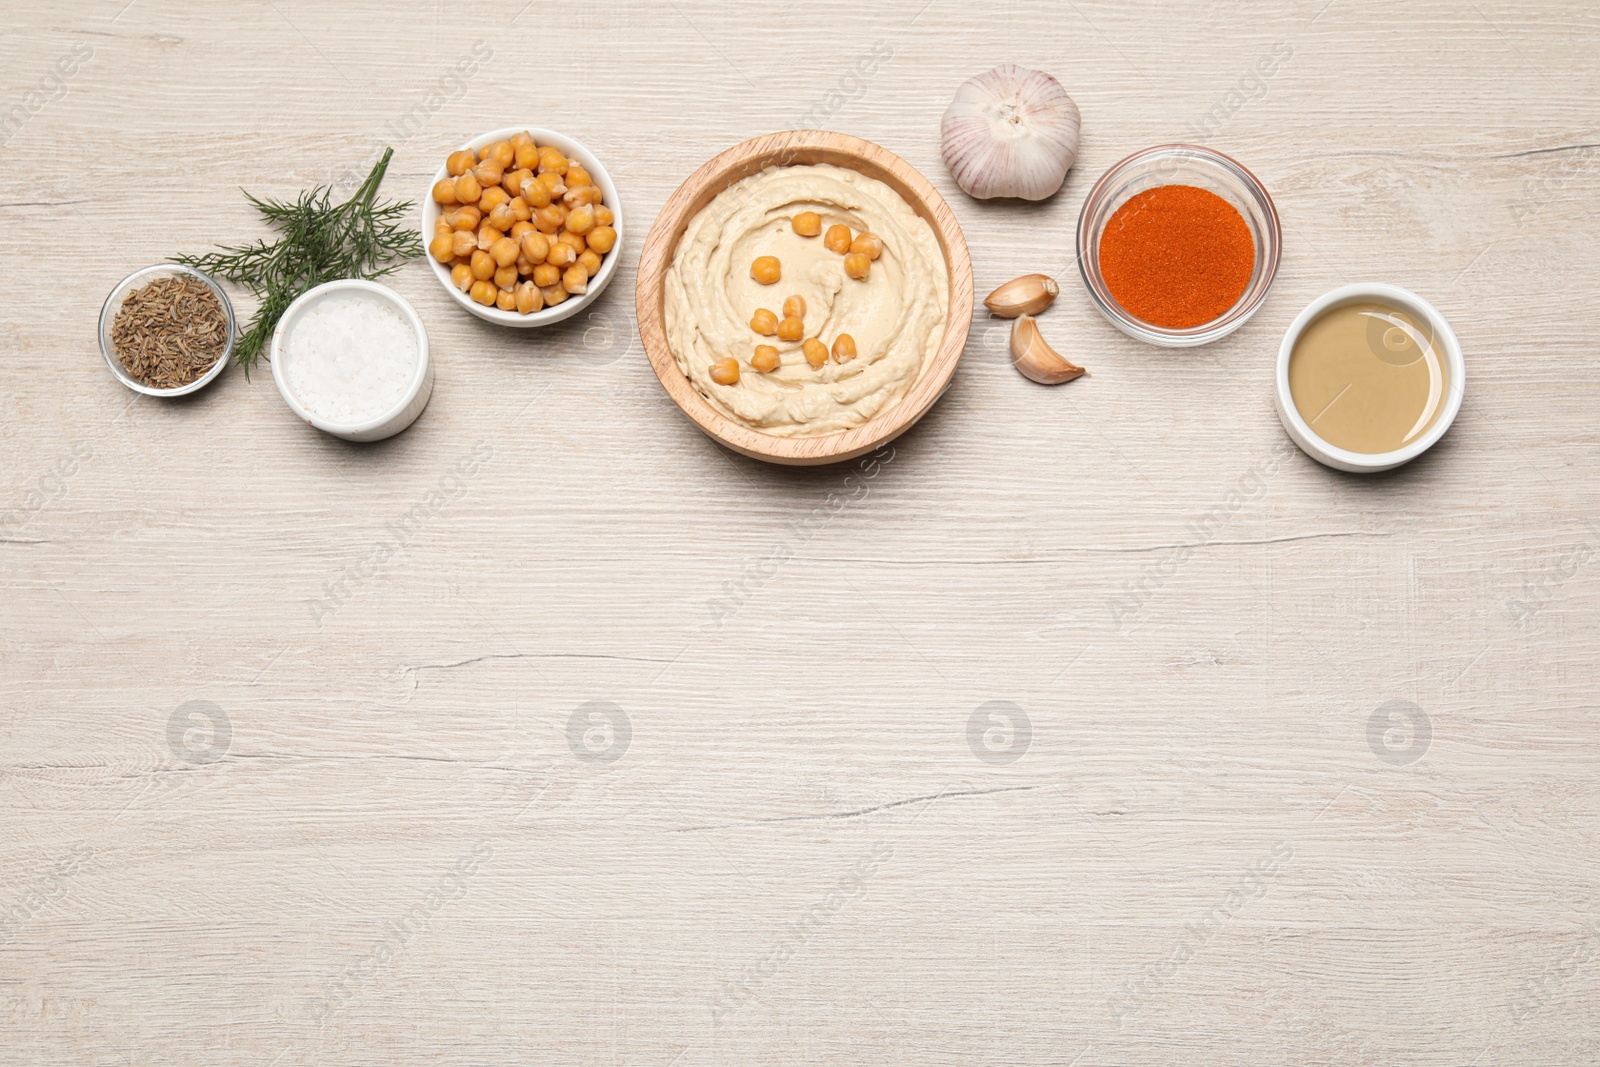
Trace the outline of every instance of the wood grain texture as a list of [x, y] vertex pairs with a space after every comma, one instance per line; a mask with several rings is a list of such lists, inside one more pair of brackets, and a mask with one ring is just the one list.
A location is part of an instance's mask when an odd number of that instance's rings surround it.
[[[0, 432], [0, 1064], [580, 1064], [1585, 1065], [1599, 1061], [1600, 482], [1595, 475], [1600, 259], [1600, 12], [1550, 0], [865, 5], [578, 4], [233, 4], [111, 0], [10, 6], [1, 40], [0, 333], [7, 382]], [[816, 126], [881, 143], [929, 178], [962, 224], [980, 293], [1029, 270], [1061, 275], [1063, 292], [1040, 326], [1090, 376], [1057, 389], [1034, 386], [1008, 365], [1005, 327], [979, 310], [952, 388], [874, 467], [778, 468], [719, 449], [666, 400], [636, 336], [632, 302], [643, 228], [692, 170], [728, 145], [776, 130]], [[415, 196], [447, 150], [479, 131], [524, 119], [574, 134], [605, 160], [633, 219], [614, 286], [584, 315], [543, 330], [506, 331], [462, 314], [419, 261], [392, 279], [428, 322], [438, 379], [423, 417], [391, 442], [347, 446], [296, 422], [265, 377], [235, 371], [187, 402], [135, 398], [109, 376], [93, 342], [103, 294], [135, 266], [261, 233], [238, 189], [286, 197], [317, 181], [353, 182], [393, 143], [389, 193]], [[1099, 318], [1069, 269], [1081, 198], [1105, 168], [1142, 146], [1197, 139], [1241, 161], [1272, 191], [1286, 235], [1278, 282], [1252, 322], [1219, 344], [1181, 354], [1142, 347]], [[1462, 339], [1472, 390], [1441, 445], [1390, 476], [1341, 476], [1292, 450], [1272, 410], [1272, 357], [1292, 316], [1322, 291], [1365, 278], [1402, 284], [1438, 305]], [[1084, 147], [1062, 193], [1038, 206], [973, 202], [939, 162], [938, 119], [959, 81], [1004, 59], [1053, 71], [1083, 109]], [[470, 77], [450, 74], [481, 40], [492, 54]]]
[[[895, 154], [862, 139], [829, 131], [804, 130], [765, 135], [728, 148], [695, 170], [664, 204], [644, 243], [637, 272], [636, 293], [637, 326], [645, 352], [666, 393], [706, 435], [748, 457], [795, 466], [821, 465], [856, 459], [887, 445], [923, 417], [948, 387], [966, 346], [974, 301], [972, 264], [960, 226], [946, 201], [921, 174]], [[682, 236], [696, 215], [732, 184], [772, 167], [819, 165], [843, 166], [884, 183], [897, 193], [930, 225], [942, 252], [949, 281], [949, 301], [944, 334], [935, 353], [925, 361], [914, 383], [897, 404], [859, 427], [822, 437], [778, 437], [753, 430], [716, 410], [682, 372], [668, 341], [665, 320], [666, 277]]]

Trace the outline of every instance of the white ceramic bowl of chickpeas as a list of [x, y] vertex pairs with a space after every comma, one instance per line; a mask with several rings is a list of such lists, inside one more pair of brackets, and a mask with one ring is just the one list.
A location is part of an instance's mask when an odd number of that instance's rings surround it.
[[489, 131], [450, 153], [437, 172], [423, 201], [422, 230], [431, 268], [452, 299], [481, 320], [513, 327], [536, 327], [560, 321], [579, 313], [607, 287], [618, 268], [622, 215], [615, 184], [597, 157], [579, 142], [554, 130], [517, 126]]

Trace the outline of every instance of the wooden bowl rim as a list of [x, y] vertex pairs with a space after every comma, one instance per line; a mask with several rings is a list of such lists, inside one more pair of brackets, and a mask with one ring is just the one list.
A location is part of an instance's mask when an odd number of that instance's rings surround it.
[[[666, 392], [703, 433], [745, 455], [781, 464], [806, 465], [840, 462], [863, 455], [897, 437], [923, 416], [948, 386], [964, 350], [972, 315], [973, 287], [971, 264], [964, 236], [947, 202], [922, 174], [895, 153], [864, 139], [828, 131], [804, 130], [769, 134], [747, 140], [720, 152], [694, 171], [665, 202], [646, 238], [639, 262], [636, 304], [641, 339], [653, 369]], [[867, 167], [850, 167], [874, 178], [873, 169], [892, 176], [916, 196], [907, 203], [933, 227], [947, 262], [950, 300], [943, 339], [909, 391], [891, 410], [851, 430], [819, 437], [778, 437], [746, 427], [713, 408], [678, 367], [666, 338], [664, 320], [664, 278], [684, 229], [699, 207], [689, 210], [708, 188], [714, 188], [700, 206], [738, 179], [752, 173], [753, 161], [812, 148], [853, 157]]]

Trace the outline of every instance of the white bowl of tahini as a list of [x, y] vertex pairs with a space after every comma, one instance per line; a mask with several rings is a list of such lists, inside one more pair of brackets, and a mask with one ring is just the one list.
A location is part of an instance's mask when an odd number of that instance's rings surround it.
[[[1353, 473], [1376, 473], [1402, 466], [1434, 446], [1451, 427], [1463, 404], [1466, 370], [1462, 347], [1446, 319], [1434, 306], [1410, 290], [1384, 283], [1357, 283], [1335, 288], [1312, 302], [1293, 320], [1281, 343], [1276, 364], [1276, 409], [1286, 432], [1302, 451], [1327, 467]], [[1371, 435], [1396, 417], [1411, 432], [1395, 435], [1373, 448], [1352, 435], [1359, 430]], [[1297, 371], [1301, 343], [1307, 344], [1307, 368]], [[1401, 407], [1406, 396], [1418, 397], [1414, 410]], [[1346, 312], [1344, 323], [1331, 317]]]
[[281, 317], [271, 339], [272, 376], [285, 402], [297, 416], [311, 426], [347, 441], [368, 442], [388, 438], [407, 428], [418, 417], [431, 396], [433, 376], [426, 330], [411, 304], [390, 288], [367, 280], [345, 279], [319, 284], [296, 299]]

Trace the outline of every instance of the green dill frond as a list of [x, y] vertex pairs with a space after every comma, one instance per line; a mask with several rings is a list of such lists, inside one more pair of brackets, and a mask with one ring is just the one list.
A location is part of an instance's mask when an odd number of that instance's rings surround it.
[[320, 283], [341, 278], [375, 278], [394, 272], [404, 261], [424, 254], [420, 234], [406, 223], [413, 203], [376, 201], [375, 196], [394, 151], [388, 147], [351, 199], [334, 206], [331, 185], [304, 190], [294, 202], [261, 198], [246, 192], [247, 201], [281, 234], [275, 241], [260, 240], [248, 245], [222, 247], [208, 254], [178, 256], [176, 261], [250, 288], [260, 304], [235, 348], [238, 363], [249, 372], [268, 345], [279, 318], [296, 297]]

